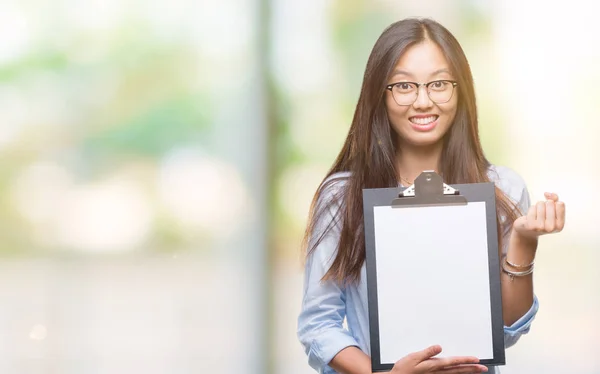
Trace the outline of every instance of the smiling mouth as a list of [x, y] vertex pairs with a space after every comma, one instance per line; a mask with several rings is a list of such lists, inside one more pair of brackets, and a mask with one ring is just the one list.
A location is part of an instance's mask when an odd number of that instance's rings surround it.
[[432, 116], [424, 117], [410, 117], [409, 120], [412, 123], [418, 125], [427, 125], [433, 122], [439, 118], [439, 116], [437, 115], [430, 115]]

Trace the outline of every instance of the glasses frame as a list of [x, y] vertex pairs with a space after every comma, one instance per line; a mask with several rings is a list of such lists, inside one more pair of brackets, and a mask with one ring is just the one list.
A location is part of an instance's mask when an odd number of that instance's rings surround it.
[[[391, 92], [393, 98], [397, 105], [402, 106], [409, 106], [414, 104], [418, 98], [420, 89], [421, 86], [425, 86], [428, 98], [435, 104], [443, 104], [448, 102], [452, 99], [454, 92], [455, 87], [459, 84], [453, 80], [441, 79], [443, 80], [436, 80], [425, 83], [421, 83], [406, 81], [402, 81], [393, 83], [386, 86], [385, 88]], [[417, 88], [416, 93], [414, 101], [409, 104], [399, 104], [395, 98], [392, 90], [394, 86], [399, 84], [414, 84]], [[452, 84], [452, 92], [448, 100], [442, 102], [438, 102], [433, 100], [430, 95], [429, 89], [430, 85], [440, 82], [446, 82]]]

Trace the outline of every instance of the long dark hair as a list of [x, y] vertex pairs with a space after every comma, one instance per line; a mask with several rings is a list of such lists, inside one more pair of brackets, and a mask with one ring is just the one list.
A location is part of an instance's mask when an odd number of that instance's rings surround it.
[[[363, 221], [362, 188], [398, 187], [398, 178], [395, 166], [396, 142], [388, 119], [384, 96], [387, 81], [401, 55], [411, 46], [429, 40], [438, 45], [445, 55], [452, 73], [458, 83], [458, 101], [456, 114], [452, 125], [444, 137], [440, 171], [444, 177], [444, 182], [451, 184], [489, 182], [487, 173], [491, 163], [484, 156], [479, 137], [476, 103], [472, 74], [466, 57], [459, 43], [447, 29], [433, 20], [410, 18], [394, 23], [385, 30], [375, 44], [367, 63], [360, 95], [349, 132], [340, 152], [313, 199], [304, 240], [307, 255], [314, 251], [335, 223], [331, 221], [328, 228], [313, 238], [317, 224], [335, 203], [339, 206], [334, 222], [341, 220], [342, 224], [337, 252], [324, 279], [332, 279], [342, 283], [359, 280], [361, 268], [365, 260], [365, 243]], [[511, 225], [516, 218], [515, 206], [503, 192], [496, 188], [499, 241], [502, 240], [502, 226], [500, 215], [506, 217], [505, 225]], [[324, 205], [319, 203], [322, 193], [338, 181], [330, 177], [339, 172], [350, 172], [343, 191]]]

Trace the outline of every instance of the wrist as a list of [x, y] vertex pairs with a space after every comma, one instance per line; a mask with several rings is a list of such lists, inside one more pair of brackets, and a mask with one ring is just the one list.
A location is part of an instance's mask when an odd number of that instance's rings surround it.
[[511, 232], [510, 241], [511, 246], [524, 250], [529, 251], [535, 251], [537, 248], [539, 236], [532, 237], [523, 235], [518, 231], [513, 228]]
[[525, 237], [513, 229], [510, 237], [507, 255], [507, 259], [511, 262], [519, 264], [528, 264], [534, 261], [538, 243], [538, 238]]

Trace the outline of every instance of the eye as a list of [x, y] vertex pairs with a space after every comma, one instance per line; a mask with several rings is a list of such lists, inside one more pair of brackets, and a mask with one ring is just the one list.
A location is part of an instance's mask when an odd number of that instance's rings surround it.
[[410, 92], [414, 89], [414, 85], [412, 83], [402, 82], [401, 83], [397, 83], [394, 87], [397, 91], [402, 92]]
[[445, 81], [433, 81], [429, 86], [430, 89], [436, 91], [442, 91], [449, 87], [449, 82]]

